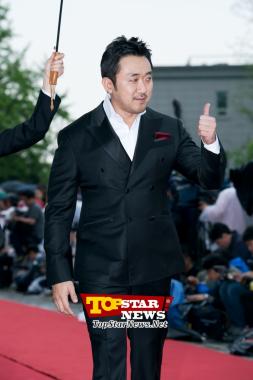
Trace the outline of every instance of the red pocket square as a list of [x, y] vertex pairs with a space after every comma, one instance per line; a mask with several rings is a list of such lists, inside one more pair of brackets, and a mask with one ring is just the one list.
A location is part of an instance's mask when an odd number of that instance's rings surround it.
[[170, 139], [171, 138], [171, 134], [167, 132], [162, 132], [158, 131], [156, 132], [155, 133], [155, 141], [166, 140]]

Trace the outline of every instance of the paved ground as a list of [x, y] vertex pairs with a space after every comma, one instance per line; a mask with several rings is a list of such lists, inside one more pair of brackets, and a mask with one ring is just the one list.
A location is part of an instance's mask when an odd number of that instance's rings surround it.
[[[55, 306], [53, 303], [50, 295], [43, 295], [45, 294], [37, 295], [28, 295], [21, 293], [14, 291], [16, 290], [10, 289], [0, 289], [0, 299], [8, 300], [13, 301], [19, 302], [25, 304], [36, 306], [44, 309], [57, 311]], [[79, 304], [71, 304], [71, 308], [76, 315], [77, 315], [82, 311], [82, 307], [81, 303], [77, 303]]]
[[[0, 289], [0, 299], [11, 300], [25, 304], [31, 305], [50, 310], [57, 310], [52, 302], [50, 295], [27, 295], [19, 293], [12, 289]], [[224, 343], [217, 342], [209, 340], [205, 342], [200, 344], [196, 343], [193, 344], [201, 345], [213, 349], [217, 351], [228, 353], [228, 345]], [[71, 304], [71, 307], [74, 312], [76, 316], [81, 315], [82, 311], [82, 307], [81, 303], [77, 304]]]

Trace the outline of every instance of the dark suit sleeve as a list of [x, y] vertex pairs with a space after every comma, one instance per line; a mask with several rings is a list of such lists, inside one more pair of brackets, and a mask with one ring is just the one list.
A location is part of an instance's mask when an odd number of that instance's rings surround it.
[[47, 279], [49, 286], [61, 282], [72, 280], [73, 276], [73, 269], [69, 238], [76, 205], [77, 192], [78, 188], [77, 169], [77, 165], [70, 139], [69, 140], [66, 130], [58, 134], [58, 149], [56, 150], [50, 174], [48, 190], [48, 203], [45, 212], [45, 228], [44, 245], [46, 253]]
[[198, 147], [184, 128], [181, 121], [178, 119], [179, 137], [179, 143], [176, 156], [175, 169], [177, 170], [187, 178], [192, 181], [198, 184], [205, 189], [218, 189], [222, 186], [224, 179], [226, 164], [226, 158], [224, 150], [220, 141], [220, 154], [216, 154], [205, 149], [203, 144], [201, 141], [201, 147]]
[[0, 156], [5, 156], [19, 151], [27, 148], [33, 145], [42, 139], [45, 135], [49, 128], [51, 122], [54, 116], [58, 109], [60, 102], [60, 98], [56, 96], [54, 104], [54, 109], [51, 113], [50, 106], [50, 96], [45, 95], [41, 90], [33, 113], [30, 119], [22, 123], [11, 129], [7, 129], [0, 133]]

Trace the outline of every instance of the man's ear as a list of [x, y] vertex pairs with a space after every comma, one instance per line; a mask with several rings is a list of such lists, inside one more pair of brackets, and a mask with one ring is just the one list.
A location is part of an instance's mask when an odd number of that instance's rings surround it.
[[105, 90], [108, 94], [111, 94], [114, 88], [114, 87], [113, 83], [111, 79], [107, 77], [103, 77], [102, 80], [102, 84]]

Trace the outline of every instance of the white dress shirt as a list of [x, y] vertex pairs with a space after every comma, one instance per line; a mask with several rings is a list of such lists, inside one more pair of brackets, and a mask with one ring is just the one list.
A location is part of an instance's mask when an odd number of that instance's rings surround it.
[[[117, 113], [115, 111], [110, 100], [110, 96], [106, 95], [103, 105], [104, 110], [112, 127], [119, 138], [122, 144], [130, 159], [133, 160], [134, 153], [136, 145], [141, 116], [147, 111], [138, 114], [131, 127], [126, 124], [121, 116]], [[216, 154], [220, 154], [220, 147], [219, 142], [217, 136], [215, 142], [211, 144], [204, 144], [204, 147], [208, 150]]]
[[[41, 89], [43, 93], [51, 98], [51, 94], [42, 88], [43, 89]], [[53, 99], [55, 99], [55, 95], [57, 94], [54, 94]]]
[[124, 148], [131, 160], [133, 160], [134, 153], [137, 140], [140, 121], [141, 115], [145, 114], [146, 111], [142, 112], [143, 113], [138, 114], [131, 127], [128, 126], [120, 115], [116, 113], [111, 103], [109, 95], [107, 95], [103, 103], [103, 106], [106, 114], [111, 125], [118, 136]]
[[204, 222], [217, 223], [221, 223], [225, 224], [232, 230], [236, 230], [239, 234], [243, 234], [246, 228], [253, 223], [253, 217], [248, 216], [246, 212], [241, 205], [237, 195], [236, 189], [232, 185], [232, 187], [222, 190], [219, 194], [215, 204], [207, 206], [202, 212], [199, 217], [200, 221]]

